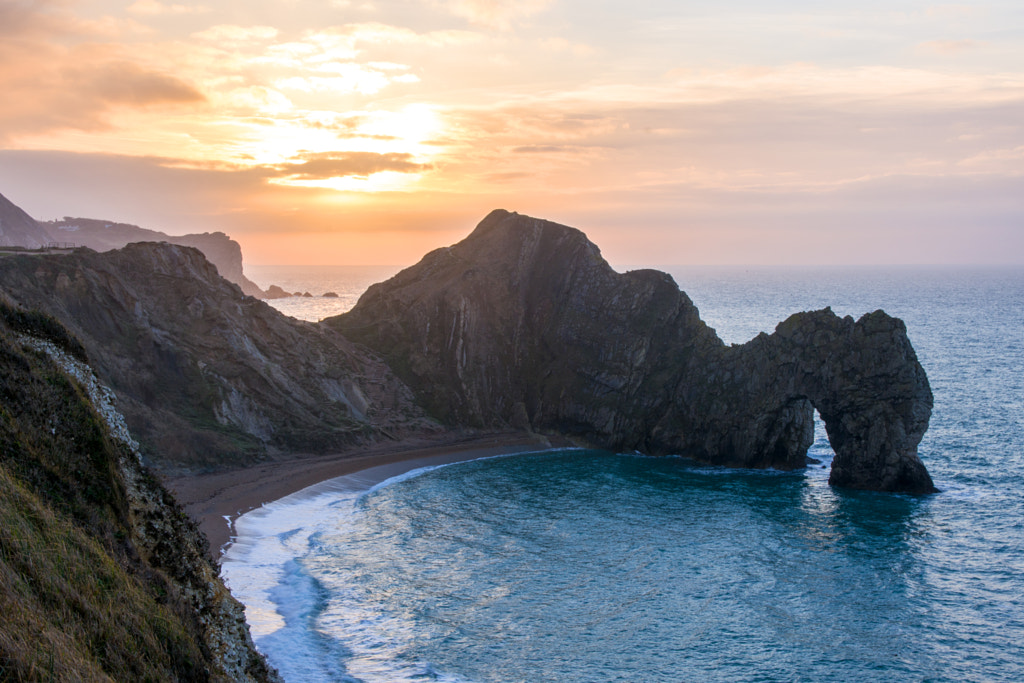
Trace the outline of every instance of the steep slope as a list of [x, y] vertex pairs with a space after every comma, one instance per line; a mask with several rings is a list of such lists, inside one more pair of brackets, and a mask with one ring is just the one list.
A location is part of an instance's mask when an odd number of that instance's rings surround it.
[[47, 229], [42, 226], [0, 193], [0, 246], [17, 246], [31, 248], [40, 248], [54, 241], [54, 239]]
[[0, 614], [0, 679], [14, 681], [278, 681], [277, 676], [254, 649], [240, 604], [230, 596], [209, 556], [206, 541], [164, 489], [141, 466], [103, 391], [84, 362], [83, 348], [57, 322], [38, 313], [15, 308], [7, 301], [0, 303]]
[[461, 243], [429, 253], [420, 263], [369, 289], [350, 313], [322, 322], [381, 353], [432, 414], [449, 424], [500, 425], [573, 434], [595, 445], [657, 454], [676, 453], [727, 466], [793, 468], [803, 466], [811, 442], [814, 406], [820, 410], [837, 454], [829, 481], [847, 487], [922, 492], [935, 490], [916, 450], [930, 417], [933, 396], [901, 322], [878, 311], [855, 322], [824, 311], [798, 314], [781, 324], [774, 335], [762, 335], [744, 346], [726, 347], [700, 319], [696, 308], [668, 275], [650, 270], [615, 274], [581, 231], [537, 219], [495, 210]]
[[332, 330], [287, 318], [264, 303], [241, 293], [237, 286], [223, 279], [198, 250], [165, 244], [141, 243], [101, 254], [83, 249], [70, 254], [37, 254], [0, 257], [0, 281], [11, 296], [62, 321], [82, 341], [100, 377], [117, 392], [119, 404], [150, 462], [162, 470], [184, 472], [246, 464], [277, 452], [327, 452], [355, 444], [437, 428], [414, 403], [411, 393], [378, 357], [354, 345]]
[[107, 251], [121, 248], [132, 242], [164, 242], [197, 248], [216, 266], [221, 276], [239, 286], [246, 295], [262, 297], [263, 291], [244, 275], [241, 246], [225, 234], [220, 232], [172, 236], [155, 230], [145, 229], [135, 225], [92, 219], [66, 217], [62, 220], [41, 223], [51, 234], [60, 236], [60, 241], [73, 243], [78, 246], [84, 246], [97, 251]]

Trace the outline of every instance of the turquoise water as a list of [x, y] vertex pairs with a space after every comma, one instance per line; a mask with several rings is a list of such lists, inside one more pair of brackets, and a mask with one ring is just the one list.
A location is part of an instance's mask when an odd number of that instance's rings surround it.
[[866, 681], [1024, 681], [1024, 529], [1024, 272], [1019, 269], [807, 270], [686, 269], [673, 274], [728, 343], [743, 341], [795, 311], [831, 304], [838, 313], [859, 315], [879, 307], [905, 319], [936, 396], [935, 412], [919, 452], [942, 493], [921, 497], [836, 490], [826, 484], [831, 452], [820, 426], [811, 454], [825, 464], [792, 474], [715, 469], [682, 460], [576, 450], [498, 458], [424, 470], [368, 490], [353, 480], [299, 495], [241, 518], [239, 543], [225, 557], [225, 575], [247, 605], [258, 645], [290, 681]]

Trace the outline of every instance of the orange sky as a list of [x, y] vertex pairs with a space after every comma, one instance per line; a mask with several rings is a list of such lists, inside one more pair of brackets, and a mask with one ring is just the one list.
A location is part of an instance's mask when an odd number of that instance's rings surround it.
[[465, 0], [184, 2], [80, 0], [0, 1], [0, 192], [40, 219], [73, 216], [108, 218], [174, 233], [223, 230], [241, 242], [247, 262], [263, 264], [408, 264], [429, 250], [459, 240], [492, 208], [507, 208], [585, 229], [612, 263], [1024, 263], [1024, 11], [1018, 3], [840, 2], [639, 2], [556, 0]]

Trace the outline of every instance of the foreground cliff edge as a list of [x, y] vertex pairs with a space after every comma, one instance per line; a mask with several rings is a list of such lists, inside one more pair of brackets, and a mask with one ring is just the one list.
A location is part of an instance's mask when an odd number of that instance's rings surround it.
[[855, 321], [826, 310], [794, 314], [775, 329], [742, 345], [727, 346], [700, 319], [696, 307], [667, 274], [649, 270], [615, 273], [582, 231], [498, 209], [485, 218], [468, 238], [453, 246], [436, 250], [388, 281], [372, 286], [350, 312], [321, 323], [381, 354], [430, 414], [446, 424], [491, 428], [501, 426], [569, 435], [607, 449], [683, 455], [721, 466], [791, 469], [803, 467], [813, 438], [814, 408], [820, 412], [835, 454], [829, 481], [832, 485], [877, 491], [928, 493], [937, 491], [916, 450], [932, 414], [932, 393], [901, 321], [878, 310]]
[[81, 343], [53, 318], [17, 306], [0, 293], [0, 614], [0, 681], [196, 681], [271, 682], [280, 680], [253, 646], [241, 606], [222, 583], [217, 565], [209, 556], [206, 540], [169, 494], [139, 462], [137, 447], [113, 405], [113, 394], [96, 381]]

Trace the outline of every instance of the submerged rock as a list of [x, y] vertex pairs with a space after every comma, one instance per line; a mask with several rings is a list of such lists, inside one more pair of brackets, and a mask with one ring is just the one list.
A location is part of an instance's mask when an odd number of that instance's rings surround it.
[[803, 468], [813, 436], [813, 409], [818, 408], [836, 453], [830, 480], [834, 485], [884, 491], [929, 492], [936, 490], [916, 451], [931, 414], [932, 394], [901, 321], [878, 311], [858, 320], [837, 317], [829, 310], [797, 314], [780, 324], [773, 335], [762, 334], [745, 345], [726, 347], [669, 275], [650, 270], [615, 273], [582, 231], [505, 211], [494, 211], [461, 243], [429, 253], [420, 263], [369, 289], [352, 311], [322, 323], [381, 353], [430, 413], [450, 425], [497, 426], [564, 433], [601, 447], [658, 454], [680, 454], [723, 466]]

